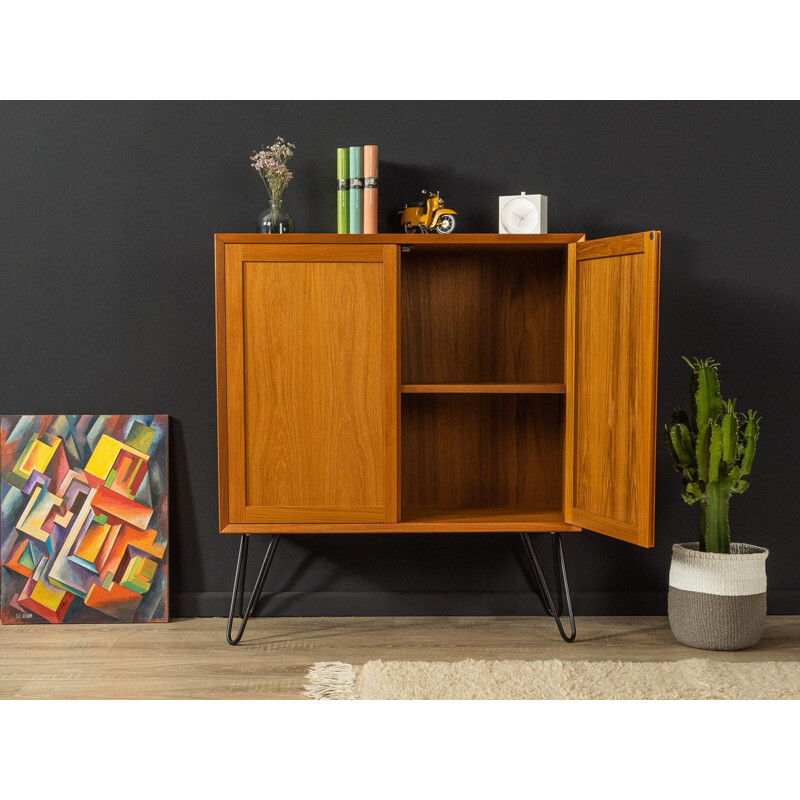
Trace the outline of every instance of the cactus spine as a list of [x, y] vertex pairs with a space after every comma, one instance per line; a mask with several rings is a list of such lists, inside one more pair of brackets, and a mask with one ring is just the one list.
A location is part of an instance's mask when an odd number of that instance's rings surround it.
[[699, 542], [702, 551], [730, 553], [729, 505], [732, 494], [741, 494], [750, 486], [744, 478], [751, 472], [761, 421], [753, 409], [742, 415], [735, 411], [736, 400], [722, 400], [718, 371], [719, 364], [712, 359], [684, 359], [691, 370], [691, 417], [680, 407], [675, 409], [670, 422], [665, 425], [665, 440], [677, 472], [681, 474], [683, 487], [682, 498], [689, 504], [699, 503], [701, 512]]

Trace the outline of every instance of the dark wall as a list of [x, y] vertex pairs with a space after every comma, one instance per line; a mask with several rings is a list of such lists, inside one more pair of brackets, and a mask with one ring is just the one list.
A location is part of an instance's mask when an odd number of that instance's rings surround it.
[[[800, 613], [800, 536], [797, 525], [799, 431], [795, 348], [800, 340], [800, 287], [797, 225], [800, 208], [800, 106], [796, 103], [399, 102], [3, 103], [0, 107], [0, 229], [2, 239], [0, 409], [3, 413], [167, 413], [171, 415], [171, 590], [174, 615], [225, 613], [238, 541], [217, 535], [212, 234], [251, 231], [266, 201], [263, 186], [247, 161], [253, 150], [281, 135], [298, 146], [285, 205], [295, 216], [298, 233], [335, 231], [335, 147], [372, 142], [381, 146], [381, 231], [395, 231], [396, 211], [422, 188], [438, 189], [459, 212], [459, 232], [495, 232], [498, 195], [524, 191], [549, 195], [550, 232], [584, 232], [590, 238], [656, 228], [663, 231], [659, 391], [659, 417], [663, 422], [674, 404], [688, 399], [687, 370], [679, 355], [714, 355], [722, 364], [723, 392], [765, 415], [750, 491], [732, 501], [733, 538], [768, 546], [769, 608], [772, 613]], [[285, 537], [275, 560], [265, 612], [278, 614], [540, 613], [523, 566], [521, 545], [514, 535], [453, 535]], [[564, 536], [578, 613], [664, 613], [671, 543], [695, 539], [696, 511], [683, 505], [665, 450], [658, 453], [656, 549], [644, 550], [589, 533]], [[260, 555], [266, 542], [260, 539], [251, 550]]]

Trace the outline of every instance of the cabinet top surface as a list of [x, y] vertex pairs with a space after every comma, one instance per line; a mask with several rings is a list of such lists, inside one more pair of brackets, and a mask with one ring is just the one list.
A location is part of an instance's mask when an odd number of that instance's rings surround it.
[[218, 243], [229, 244], [366, 244], [443, 246], [476, 245], [517, 245], [540, 246], [565, 245], [583, 241], [586, 237], [581, 233], [537, 234], [503, 234], [493, 233], [440, 235], [434, 234], [280, 234], [218, 233], [214, 237]]

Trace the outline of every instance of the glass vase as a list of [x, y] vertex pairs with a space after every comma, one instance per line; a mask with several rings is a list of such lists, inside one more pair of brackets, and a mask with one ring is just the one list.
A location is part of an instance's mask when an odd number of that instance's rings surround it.
[[258, 219], [258, 229], [260, 233], [295, 233], [295, 224], [293, 219], [290, 214], [283, 209], [281, 200], [274, 201], [270, 200], [269, 205], [261, 214]]

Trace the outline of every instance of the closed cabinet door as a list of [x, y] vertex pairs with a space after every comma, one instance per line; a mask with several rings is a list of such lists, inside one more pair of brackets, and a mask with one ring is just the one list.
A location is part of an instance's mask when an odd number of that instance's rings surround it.
[[653, 546], [656, 436], [656, 394], [660, 232], [648, 232], [582, 242], [574, 245], [568, 276], [567, 353], [567, 427], [565, 483], [565, 521], [620, 539], [646, 547]]
[[218, 274], [217, 289], [224, 288], [224, 341], [219, 379], [226, 390], [220, 394], [220, 449], [225, 451], [225, 468], [220, 471], [220, 523], [391, 522], [397, 519], [396, 427], [397, 409], [397, 248], [378, 245], [338, 245], [228, 244], [224, 246], [223, 280]]

